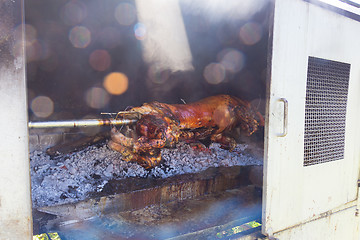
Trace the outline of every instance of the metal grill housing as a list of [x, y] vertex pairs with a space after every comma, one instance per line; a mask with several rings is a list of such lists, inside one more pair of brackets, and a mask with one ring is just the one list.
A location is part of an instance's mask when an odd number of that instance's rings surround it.
[[304, 166], [317, 164], [344, 159], [345, 130], [346, 113], [348, 90], [350, 71], [350, 64], [334, 61], [313, 57], [309, 57], [308, 62], [307, 82], [306, 89], [305, 116], [304, 147]]

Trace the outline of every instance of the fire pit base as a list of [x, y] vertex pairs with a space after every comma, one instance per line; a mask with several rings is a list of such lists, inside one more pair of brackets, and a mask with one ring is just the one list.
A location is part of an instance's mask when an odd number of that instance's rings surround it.
[[[99, 224], [99, 229], [95, 231], [107, 231], [111, 232], [108, 228], [114, 224], [120, 224], [115, 229], [122, 229], [126, 232], [116, 232], [113, 236], [132, 236], [132, 232], [146, 236], [146, 232], [138, 229], [149, 229], [161, 226], [165, 228], [176, 229], [167, 236], [175, 236], [192, 233], [206, 229], [213, 234], [219, 227], [233, 222], [237, 224], [239, 219], [251, 220], [259, 220], [261, 212], [261, 192], [262, 166], [235, 166], [233, 167], [226, 167], [210, 168], [197, 174], [186, 174], [163, 179], [133, 178], [109, 181], [102, 192], [94, 194], [90, 199], [79, 202], [38, 208], [35, 212], [34, 219], [35, 233], [55, 231], [65, 234], [73, 234], [73, 227], [82, 226], [80, 232], [93, 230], [92, 224]], [[154, 235], [148, 239], [162, 239], [160, 235]], [[150, 232], [157, 234], [165, 229]], [[78, 239], [74, 238], [66, 237], [66, 239]], [[107, 239], [112, 239], [110, 235]], [[168, 234], [164, 232], [160, 234]]]
[[261, 214], [261, 191], [253, 185], [251, 185], [195, 198], [169, 202], [170, 203], [156, 204], [135, 210], [119, 211], [114, 211], [84, 220], [73, 220], [68, 219], [64, 222], [64, 217], [59, 217], [48, 221], [48, 225], [43, 227], [42, 232], [52, 232], [56, 231], [63, 239], [170, 239], [227, 239], [231, 236], [238, 236], [248, 234], [259, 234]]

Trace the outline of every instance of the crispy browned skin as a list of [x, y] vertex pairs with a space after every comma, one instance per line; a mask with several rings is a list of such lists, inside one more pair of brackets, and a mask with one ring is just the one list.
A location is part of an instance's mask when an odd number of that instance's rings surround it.
[[136, 139], [130, 138], [125, 136], [114, 128], [111, 133], [112, 139], [108, 144], [112, 149], [121, 153], [125, 161], [136, 161], [145, 168], [151, 168], [160, 164], [161, 158], [161, 153], [160, 149], [164, 147], [174, 147], [177, 142], [186, 140], [193, 141], [210, 138], [212, 142], [219, 142], [223, 148], [231, 150], [237, 145], [234, 139], [224, 135], [224, 132], [229, 131], [238, 126], [250, 136], [257, 130], [259, 125], [263, 127], [264, 121], [260, 113], [254, 110], [251, 106], [249, 102], [227, 95], [219, 95], [206, 98], [194, 103], [186, 104], [169, 104], [156, 102], [146, 103], [141, 106], [129, 110], [143, 114], [136, 124], [136, 130], [139, 137]]

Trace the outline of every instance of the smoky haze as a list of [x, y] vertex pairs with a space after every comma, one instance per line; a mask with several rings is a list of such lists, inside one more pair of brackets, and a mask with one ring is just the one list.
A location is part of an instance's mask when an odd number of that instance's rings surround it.
[[[114, 112], [154, 100], [170, 103], [192, 102], [204, 97], [217, 94], [230, 94], [250, 100], [265, 98], [266, 63], [267, 59], [269, 3], [264, 0], [250, 1], [196, 1], [184, 0], [174, 1], [172, 8], [160, 0], [147, 9], [142, 0], [134, 1], [62, 1], [30, 0], [25, 2], [26, 24], [27, 76], [30, 120], [82, 118], [91, 116], [99, 117], [99, 112]], [[163, 23], [168, 16], [172, 16], [173, 22]], [[156, 18], [151, 17], [152, 13], [156, 14]]]

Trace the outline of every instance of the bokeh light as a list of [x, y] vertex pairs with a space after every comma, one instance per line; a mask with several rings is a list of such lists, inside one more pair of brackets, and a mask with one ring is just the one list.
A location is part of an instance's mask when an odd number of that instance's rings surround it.
[[45, 118], [49, 116], [53, 113], [54, 109], [54, 104], [52, 100], [49, 97], [45, 96], [38, 96], [32, 100], [31, 105], [31, 109], [34, 114], [38, 117], [43, 118]]
[[46, 59], [50, 56], [50, 52], [49, 47], [47, 43], [40, 40], [37, 40], [32, 43], [30, 43], [27, 41], [25, 42], [26, 52], [26, 56], [27, 62], [42, 60]]
[[210, 63], [210, 64], [206, 66], [204, 70], [203, 75], [206, 81], [211, 84], [218, 84], [224, 81], [225, 79], [225, 69], [223, 65], [219, 63]]
[[102, 88], [100, 87], [91, 87], [85, 94], [85, 100], [89, 107], [90, 106], [91, 108], [98, 109], [103, 108], [109, 102], [110, 98], [109, 94]]
[[85, 48], [90, 44], [91, 40], [91, 33], [88, 28], [87, 28], [83, 26], [76, 26], [72, 28], [69, 33], [69, 39], [73, 46], [77, 48]]
[[131, 4], [127, 3], [120, 3], [116, 8], [114, 13], [115, 17], [119, 24], [126, 26], [128, 26], [134, 23], [136, 19], [136, 11], [135, 7]]
[[147, 30], [146, 31], [146, 26], [142, 23], [137, 23], [136, 25], [135, 23], [134, 29], [135, 37], [139, 40], [144, 40], [146, 36]]
[[[19, 24], [14, 30], [14, 36], [16, 40], [16, 42], [12, 50], [13, 56], [19, 56], [19, 54], [22, 54], [23, 48], [24, 46], [25, 48], [26, 54], [26, 58], [27, 62], [35, 61], [40, 60], [46, 59], [49, 55], [49, 48], [47, 43], [42, 41], [37, 38], [37, 31], [35, 27], [29, 24]], [[25, 42], [22, 42], [22, 35], [23, 27], [25, 30]]]
[[94, 69], [98, 71], [104, 71], [110, 67], [111, 61], [111, 57], [107, 50], [94, 50], [90, 55], [89, 59], [89, 63], [93, 69]]
[[68, 25], [72, 26], [76, 25], [80, 23], [84, 20], [87, 15], [87, 12], [86, 5], [80, 1], [74, 0], [71, 1], [64, 5], [60, 12], [60, 16], [63, 22]]
[[26, 36], [26, 40], [27, 40], [30, 42], [32, 42], [36, 40], [37, 36], [37, 32], [35, 28], [32, 25], [28, 24], [18, 24], [13, 30], [13, 34], [15, 39], [17, 40], [21, 40], [22, 38], [23, 28], [25, 28], [24, 31], [25, 35], [28, 34], [28, 36]]
[[261, 25], [257, 23], [253, 22], [248, 22], [240, 28], [239, 35], [240, 40], [245, 44], [248, 45], [253, 45], [260, 41], [260, 40], [262, 37], [263, 31]]
[[124, 93], [128, 88], [128, 77], [124, 74], [120, 72], [113, 72], [109, 74], [104, 78], [104, 80], [103, 85], [107, 92], [108, 92], [113, 95], [120, 95]]
[[217, 56], [219, 62], [223, 65], [226, 70], [232, 73], [234, 73], [238, 72], [242, 70], [245, 64], [245, 55], [241, 52], [235, 49], [228, 48], [223, 50]]
[[[37, 39], [37, 31], [35, 27], [29, 24], [25, 24], [24, 27], [25, 25], [25, 34], [26, 38], [25, 38], [27, 42], [32, 43], [34, 43]], [[21, 28], [17, 27], [16, 31], [21, 31]]]
[[26, 57], [27, 62], [35, 61], [40, 59], [41, 58], [42, 48], [39, 42], [37, 41], [30, 43], [26, 41], [25, 43]]

